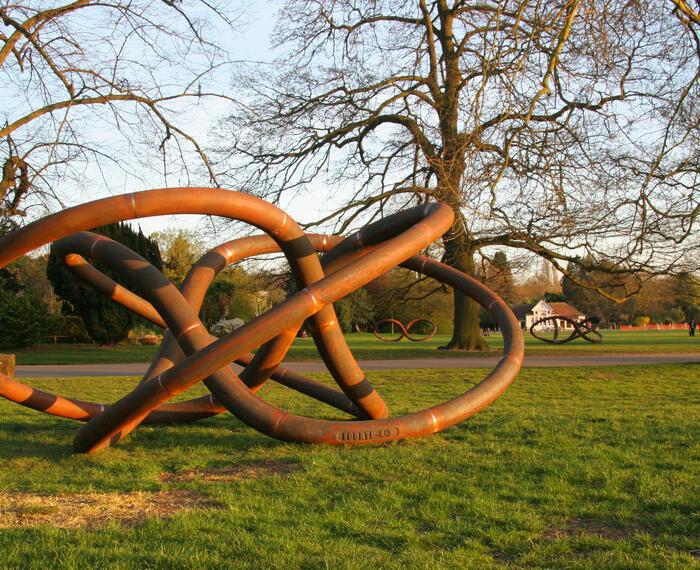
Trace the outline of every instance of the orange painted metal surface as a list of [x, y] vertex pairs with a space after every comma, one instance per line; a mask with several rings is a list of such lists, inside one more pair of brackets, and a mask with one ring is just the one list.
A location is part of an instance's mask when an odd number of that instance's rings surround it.
[[[154, 190], [108, 198], [69, 209], [30, 224], [0, 240], [0, 268], [35, 248], [52, 242], [75, 274], [107, 296], [166, 330], [156, 357], [137, 388], [113, 404], [83, 402], [40, 391], [0, 373], [0, 395], [19, 404], [58, 416], [87, 422], [78, 431], [73, 444], [77, 452], [94, 452], [117, 442], [142, 423], [191, 421], [228, 411], [262, 433], [287, 441], [334, 444], [370, 444], [426, 435], [447, 428], [478, 412], [499, 397], [515, 379], [523, 359], [523, 338], [515, 316], [498, 296], [469, 276], [417, 253], [442, 235], [453, 222], [452, 211], [439, 202], [408, 209], [378, 221], [345, 238], [304, 233], [296, 222], [275, 206], [247, 194], [210, 188], [180, 188]], [[332, 303], [399, 265], [428, 276], [466, 293], [488, 310], [504, 332], [504, 355], [494, 369], [477, 385], [458, 397], [418, 412], [390, 418], [387, 405], [365, 377], [345, 342]], [[266, 233], [222, 244], [201, 257], [179, 288], [135, 252], [105, 237], [85, 231], [96, 226], [150, 216], [188, 213], [215, 215], [249, 223]], [[211, 336], [197, 316], [205, 294], [218, 272], [230, 264], [257, 254], [282, 252], [288, 260], [298, 291], [285, 301], [220, 339]], [[269, 378], [354, 416], [353, 420], [332, 421], [295, 415], [267, 403], [256, 393]], [[299, 330], [305, 322], [328, 369], [340, 390], [285, 369], [281, 362]], [[212, 394], [183, 402], [168, 403], [174, 397], [202, 381]], [[118, 284], [94, 267], [94, 262], [121, 275], [130, 288]], [[245, 367], [240, 376], [229, 366], [233, 361]]]

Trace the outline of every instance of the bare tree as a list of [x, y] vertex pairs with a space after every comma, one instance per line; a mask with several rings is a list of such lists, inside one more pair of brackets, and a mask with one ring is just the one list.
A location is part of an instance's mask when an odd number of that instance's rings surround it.
[[184, 128], [183, 112], [202, 97], [222, 96], [208, 89], [218, 68], [228, 62], [226, 54], [212, 39], [216, 24], [229, 29], [233, 22], [221, 0], [203, 0], [185, 5], [174, 0], [0, 0], [0, 161], [3, 165], [0, 187], [0, 215], [9, 216], [23, 215], [27, 205], [58, 202], [69, 183], [80, 183], [89, 164], [104, 171], [105, 183], [114, 167], [137, 176], [147, 161], [157, 158], [162, 168], [180, 174], [188, 147], [195, 152], [212, 181], [215, 175], [199, 142]]
[[[496, 247], [519, 248], [546, 258], [565, 276], [571, 263], [584, 265], [605, 258], [607, 271], [624, 277], [638, 270], [647, 277], [688, 263], [699, 203], [695, 188], [698, 178], [698, 39], [692, 18], [681, 9], [685, 2], [645, 0], [465, 0], [455, 1], [297, 0], [285, 4], [273, 38], [284, 56], [268, 69], [241, 77], [249, 104], [226, 122], [222, 171], [244, 187], [278, 199], [282, 192], [302, 191], [321, 181], [349, 198], [319, 225], [335, 219], [339, 231], [412, 202], [434, 197], [452, 206], [456, 223], [443, 239], [443, 257], [449, 264], [473, 275], [477, 253]], [[477, 305], [456, 293], [453, 337], [447, 348], [482, 349], [485, 345], [478, 328]]]

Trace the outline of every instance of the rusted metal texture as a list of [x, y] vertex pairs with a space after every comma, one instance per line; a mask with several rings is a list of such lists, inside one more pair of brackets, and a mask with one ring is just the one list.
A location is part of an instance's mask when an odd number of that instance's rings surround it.
[[[335, 444], [370, 444], [426, 435], [456, 424], [494, 402], [515, 379], [523, 359], [523, 339], [516, 318], [501, 299], [478, 281], [448, 266], [415, 254], [440, 237], [454, 220], [450, 208], [438, 202], [408, 209], [369, 225], [346, 238], [304, 233], [296, 222], [278, 208], [253, 196], [227, 190], [203, 188], [177, 188], [153, 190], [103, 199], [72, 208], [33, 223], [0, 239], [0, 268], [28, 252], [52, 242], [67, 265], [77, 276], [109, 297], [165, 330], [164, 338], [149, 369], [134, 390], [113, 404], [86, 402], [42, 392], [0, 373], [0, 395], [14, 402], [52, 415], [86, 422], [77, 432], [73, 445], [77, 452], [94, 452], [119, 441], [140, 424], [192, 421], [227, 411], [264, 434], [286, 441]], [[428, 276], [466, 293], [489, 311], [503, 331], [505, 353], [492, 372], [467, 392], [428, 409], [391, 418], [385, 402], [365, 377], [346, 344], [331, 304], [398, 265]], [[193, 266], [179, 289], [144, 259], [121, 244], [85, 230], [101, 225], [151, 216], [174, 214], [200, 214], [220, 216], [249, 223], [266, 233], [230, 241], [209, 251]], [[257, 318], [219, 339], [211, 336], [197, 317], [206, 291], [218, 273], [232, 263], [258, 254], [281, 252], [288, 261], [298, 292]], [[300, 416], [276, 408], [256, 394], [269, 378], [355, 417], [351, 420], [333, 421]], [[284, 368], [281, 363], [301, 326], [305, 324], [339, 390]], [[200, 381], [206, 385], [211, 395], [173, 404], [168, 401]], [[125, 279], [126, 288], [99, 271], [92, 263], [108, 268]], [[244, 367], [240, 375], [229, 365], [234, 362]]]
[[[581, 338], [591, 343], [597, 344], [602, 343], [603, 339], [602, 335], [597, 329], [599, 325], [599, 321], [592, 319], [588, 319], [578, 322], [566, 317], [556, 315], [543, 318], [533, 323], [529, 330], [530, 334], [535, 338], [543, 342], [551, 344], [564, 344], [572, 341], [578, 338]], [[567, 329], [561, 322], [568, 323], [572, 329]], [[560, 337], [560, 332], [569, 335]], [[541, 330], [536, 330], [537, 326]]]
[[[398, 342], [405, 338], [412, 342], [422, 342], [430, 339], [437, 333], [437, 325], [431, 320], [423, 318], [417, 318], [412, 320], [405, 326], [399, 320], [393, 319], [384, 319], [377, 322], [374, 327], [373, 332], [375, 337], [384, 342]], [[427, 323], [430, 328], [430, 332], [422, 336], [416, 336], [416, 332], [412, 335], [409, 331], [419, 323]], [[392, 325], [392, 335], [393, 333], [393, 327], [398, 327], [399, 331], [399, 335], [395, 337], [387, 337], [385, 332], [381, 334], [380, 327], [386, 324]]]

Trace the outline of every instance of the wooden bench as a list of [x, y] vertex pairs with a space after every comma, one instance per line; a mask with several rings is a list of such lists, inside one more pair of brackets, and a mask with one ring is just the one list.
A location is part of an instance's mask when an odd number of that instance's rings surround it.
[[8, 377], [13, 378], [15, 369], [15, 355], [11, 354], [0, 354], [0, 372]]

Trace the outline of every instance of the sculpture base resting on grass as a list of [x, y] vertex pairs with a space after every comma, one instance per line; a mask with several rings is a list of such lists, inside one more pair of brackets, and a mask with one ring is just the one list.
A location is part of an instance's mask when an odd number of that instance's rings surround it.
[[[142, 423], [167, 423], [193, 421], [228, 411], [257, 430], [280, 440], [332, 444], [371, 444], [431, 434], [466, 419], [496, 400], [514, 380], [523, 359], [523, 339], [515, 316], [497, 295], [469, 276], [417, 253], [450, 229], [454, 214], [445, 204], [433, 203], [408, 209], [371, 224], [347, 237], [305, 234], [293, 219], [276, 207], [251, 195], [211, 188], [178, 188], [153, 190], [107, 198], [68, 209], [28, 225], [0, 239], [0, 267], [37, 248], [52, 242], [73, 272], [98, 290], [166, 331], [156, 356], [138, 387], [113, 404], [92, 403], [43, 392], [0, 374], [0, 394], [11, 401], [52, 415], [86, 422], [75, 435], [74, 446], [77, 452], [94, 452], [117, 442]], [[456, 398], [421, 411], [391, 418], [382, 398], [366, 379], [345, 342], [331, 304], [398, 265], [419, 272], [464, 292], [486, 308], [504, 333], [504, 356], [480, 383]], [[221, 216], [251, 224], [265, 233], [234, 240], [210, 250], [194, 265], [179, 288], [137, 254], [117, 242], [84, 230], [111, 223], [151, 216], [176, 214], [197, 214]], [[251, 256], [282, 251], [290, 265], [299, 292], [260, 316], [216, 340], [197, 317], [205, 294], [218, 272], [230, 264]], [[354, 416], [355, 420], [333, 421], [300, 416], [279, 409], [256, 395], [268, 378]], [[280, 365], [299, 328], [306, 322], [322, 358], [340, 390], [291, 371]], [[168, 401], [200, 381], [206, 385], [211, 395], [173, 404]], [[119, 285], [91, 264], [106, 266], [123, 277], [129, 288]], [[245, 367], [238, 376], [229, 365], [233, 361]]]

